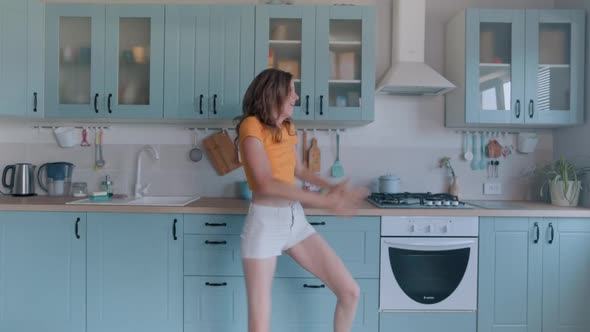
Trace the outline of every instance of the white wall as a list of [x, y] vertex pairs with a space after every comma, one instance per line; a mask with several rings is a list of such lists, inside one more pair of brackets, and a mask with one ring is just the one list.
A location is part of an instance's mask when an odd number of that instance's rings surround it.
[[[499, 181], [503, 184], [504, 193], [500, 196], [486, 197], [482, 196], [482, 185], [486, 177], [485, 171], [472, 172], [467, 162], [461, 160], [462, 135], [444, 127], [444, 97], [407, 97], [378, 95], [376, 99], [375, 122], [365, 127], [347, 129], [341, 136], [341, 158], [346, 174], [356, 183], [374, 187], [376, 178], [386, 173], [394, 173], [402, 178], [402, 191], [446, 191], [447, 173], [437, 167], [439, 157], [451, 156], [459, 177], [462, 198], [478, 199], [483, 198], [524, 199], [529, 197], [527, 179], [521, 174], [539, 161], [551, 158], [553, 154], [553, 138], [550, 131], [541, 132], [541, 139], [537, 153], [529, 155], [515, 154], [501, 161]], [[113, 124], [111, 130], [105, 132], [105, 149], [106, 169], [96, 172], [92, 169], [93, 153], [91, 148], [60, 149], [56, 146], [49, 130], [32, 130], [33, 123], [11, 122], [3, 121], [0, 125], [0, 166], [16, 162], [32, 162], [39, 165], [47, 161], [67, 160], [76, 163], [75, 179], [89, 182], [89, 188], [96, 188], [100, 178], [107, 173], [114, 177], [116, 190], [129, 192], [133, 183], [136, 151], [144, 144], [159, 144], [163, 156], [159, 162], [146, 160], [144, 178], [153, 182], [152, 192], [162, 194], [199, 194], [213, 196], [236, 196], [235, 182], [244, 178], [242, 168], [222, 177], [218, 177], [206, 159], [196, 164], [187, 161], [186, 155], [191, 143], [190, 132], [181, 125], [133, 125]], [[464, 7], [553, 8], [553, 0], [482, 0], [478, 1], [456, 0], [427, 0], [425, 61], [439, 71], [444, 72], [444, 23]], [[391, 42], [391, 1], [387, 0], [346, 2], [368, 3], [377, 5], [377, 77], [381, 76], [389, 65]], [[327, 175], [335, 157], [335, 135], [317, 131], [322, 151], [322, 174]], [[294, 1], [298, 3], [312, 3], [319, 4], [342, 3], [346, 1]], [[514, 144], [512, 134], [500, 139], [502, 143]], [[257, 1], [215, 1], [215, 3], [254, 3]], [[205, 1], [187, 1], [174, 2], [204, 3]], [[143, 2], [164, 2], [155, 0]], [[206, 134], [200, 131], [201, 138]]]

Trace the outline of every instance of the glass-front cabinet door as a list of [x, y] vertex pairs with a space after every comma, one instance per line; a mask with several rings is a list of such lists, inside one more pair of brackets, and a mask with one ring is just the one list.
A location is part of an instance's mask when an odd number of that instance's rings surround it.
[[524, 10], [509, 10], [476, 9], [467, 11], [466, 26], [476, 28], [466, 30], [467, 39], [466, 66], [466, 96], [466, 123], [495, 124], [515, 124], [524, 123], [524, 93], [525, 73], [524, 36], [525, 19]]
[[164, 54], [164, 5], [108, 5], [106, 12], [105, 80], [105, 88], [106, 110], [110, 118], [137, 118], [146, 119], [163, 118], [163, 76]]
[[256, 7], [256, 48], [255, 73], [257, 74], [267, 68], [275, 68], [290, 72], [293, 76], [296, 92], [299, 96], [292, 115], [293, 119], [306, 120], [313, 120], [315, 114], [314, 110], [315, 86], [315, 22], [316, 8], [311, 6], [284, 6], [262, 5]]
[[585, 20], [583, 11], [559, 10], [526, 10], [526, 74], [527, 80], [526, 84], [525, 117], [527, 123], [544, 124], [573, 124], [582, 123], [584, 95], [584, 40]]
[[316, 120], [361, 120], [373, 118], [374, 106], [375, 61], [374, 46], [374, 11], [372, 7], [323, 6], [317, 7], [316, 18], [316, 83], [314, 107]]
[[46, 8], [46, 117], [75, 118], [102, 118], [108, 116], [103, 104], [104, 74], [104, 50], [105, 34], [104, 27], [105, 5], [77, 4], [49, 4]]

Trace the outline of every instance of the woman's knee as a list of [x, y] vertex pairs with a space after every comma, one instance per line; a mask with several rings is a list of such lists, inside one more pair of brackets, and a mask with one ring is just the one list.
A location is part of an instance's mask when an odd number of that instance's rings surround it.
[[352, 304], [357, 305], [360, 295], [360, 288], [356, 281], [352, 280], [348, 283], [343, 287], [342, 287], [336, 295], [339, 301], [346, 304]]

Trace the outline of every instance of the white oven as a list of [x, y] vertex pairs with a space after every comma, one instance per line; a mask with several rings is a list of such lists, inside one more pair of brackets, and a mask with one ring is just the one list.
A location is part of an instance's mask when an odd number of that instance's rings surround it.
[[380, 295], [380, 311], [475, 311], [477, 307], [478, 249], [478, 217], [382, 217], [381, 238]]

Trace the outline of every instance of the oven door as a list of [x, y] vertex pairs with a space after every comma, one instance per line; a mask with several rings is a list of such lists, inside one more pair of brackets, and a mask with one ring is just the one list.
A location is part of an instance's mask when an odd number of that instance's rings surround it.
[[477, 270], [478, 242], [477, 238], [408, 238], [382, 237], [381, 243], [380, 294], [380, 311], [475, 311], [477, 299]]

